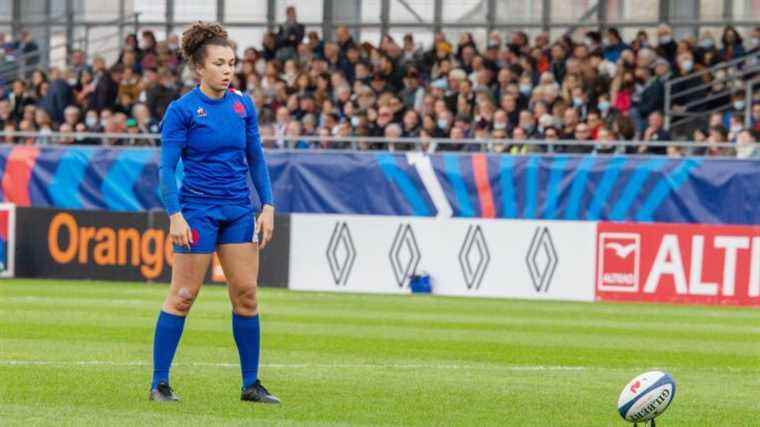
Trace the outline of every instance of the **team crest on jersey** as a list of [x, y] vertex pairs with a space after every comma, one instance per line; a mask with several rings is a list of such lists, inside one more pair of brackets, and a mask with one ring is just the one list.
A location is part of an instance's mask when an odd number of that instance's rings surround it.
[[207, 115], [206, 111], [201, 107], [198, 107], [197, 111], [196, 109], [196, 115], [199, 117], [206, 117]]
[[241, 117], [245, 117], [245, 108], [243, 104], [239, 101], [235, 101], [233, 105], [233, 110], [234, 108], [235, 113]]

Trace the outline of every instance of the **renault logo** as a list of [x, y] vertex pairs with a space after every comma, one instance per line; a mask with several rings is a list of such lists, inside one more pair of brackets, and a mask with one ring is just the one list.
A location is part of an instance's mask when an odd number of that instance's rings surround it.
[[346, 222], [337, 222], [333, 230], [327, 249], [326, 254], [328, 262], [334, 281], [337, 286], [345, 286], [351, 273], [352, 268], [356, 257], [356, 250], [348, 227]]

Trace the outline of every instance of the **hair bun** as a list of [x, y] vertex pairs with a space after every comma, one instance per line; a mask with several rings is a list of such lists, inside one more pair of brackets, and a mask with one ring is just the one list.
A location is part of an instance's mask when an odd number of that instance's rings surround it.
[[183, 32], [181, 41], [182, 45], [182, 53], [185, 58], [192, 61], [197, 51], [208, 41], [218, 39], [226, 41], [228, 36], [227, 32], [220, 24], [198, 21], [190, 26], [188, 29]]

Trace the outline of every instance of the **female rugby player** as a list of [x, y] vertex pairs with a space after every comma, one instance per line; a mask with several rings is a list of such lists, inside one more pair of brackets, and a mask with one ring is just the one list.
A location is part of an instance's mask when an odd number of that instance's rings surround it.
[[[265, 247], [273, 233], [273, 200], [270, 180], [260, 141], [256, 111], [250, 98], [229, 87], [235, 69], [235, 54], [224, 30], [220, 25], [197, 22], [182, 34], [182, 54], [202, 80], [192, 91], [170, 104], [163, 118], [160, 169], [160, 193], [170, 219], [170, 231], [174, 252], [171, 286], [158, 318], [154, 339], [153, 370], [150, 399], [160, 401], [179, 401], [169, 384], [169, 369], [183, 330], [184, 322], [204, 280], [212, 255], [216, 251], [226, 277], [232, 309], [232, 328], [240, 359], [242, 375], [242, 401], [279, 403], [278, 399], [264, 388], [258, 378], [260, 332], [257, 299], [258, 250]], [[249, 172], [263, 206], [257, 220], [254, 216], [247, 180]], [[181, 157], [184, 168], [184, 179], [178, 193], [174, 169]]]

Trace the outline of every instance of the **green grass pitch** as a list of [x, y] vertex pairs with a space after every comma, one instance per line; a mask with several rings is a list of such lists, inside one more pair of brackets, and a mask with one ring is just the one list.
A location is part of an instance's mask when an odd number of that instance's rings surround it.
[[674, 403], [658, 421], [658, 426], [760, 426], [760, 311], [747, 308], [523, 301], [434, 297], [309, 293], [264, 288], [260, 295], [263, 318], [263, 350], [261, 376], [268, 388], [284, 400], [281, 406], [257, 406], [239, 402], [239, 368], [231, 330], [230, 310], [225, 287], [205, 286], [189, 318], [172, 373], [172, 384], [184, 401], [166, 406], [147, 401], [153, 326], [167, 287], [163, 285], [64, 281], [0, 280], [0, 425], [299, 425], [626, 426], [615, 410], [619, 391], [629, 379], [650, 368], [670, 370], [678, 384]]

